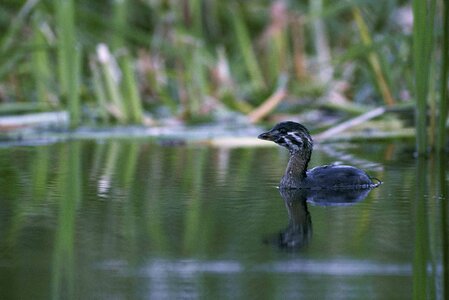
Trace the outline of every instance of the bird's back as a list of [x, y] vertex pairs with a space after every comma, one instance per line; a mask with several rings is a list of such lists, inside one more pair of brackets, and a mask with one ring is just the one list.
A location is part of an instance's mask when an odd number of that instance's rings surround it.
[[362, 170], [352, 166], [342, 165], [326, 165], [322, 166], [316, 167], [308, 171], [306, 177], [301, 185], [302, 188], [319, 189], [355, 189], [370, 188], [378, 186], [381, 182], [375, 182]]

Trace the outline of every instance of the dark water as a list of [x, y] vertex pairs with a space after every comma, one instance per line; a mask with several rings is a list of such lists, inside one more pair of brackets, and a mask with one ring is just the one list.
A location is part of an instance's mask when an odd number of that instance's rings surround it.
[[372, 175], [382, 179], [384, 184], [367, 195], [365, 199], [352, 198], [352, 203], [325, 203], [326, 197], [316, 197], [314, 203], [305, 203], [300, 196], [281, 194], [276, 185], [285, 167], [287, 156], [283, 150], [276, 148], [215, 149], [204, 146], [165, 146], [143, 141], [114, 140], [105, 142], [77, 141], [44, 146], [0, 148], [0, 299], [325, 299], [443, 299], [448, 297], [448, 247], [447, 162], [436, 158], [420, 161], [413, 159], [413, 147], [405, 145], [354, 145], [350, 147], [332, 146], [314, 152], [311, 166], [338, 160], [364, 168]]

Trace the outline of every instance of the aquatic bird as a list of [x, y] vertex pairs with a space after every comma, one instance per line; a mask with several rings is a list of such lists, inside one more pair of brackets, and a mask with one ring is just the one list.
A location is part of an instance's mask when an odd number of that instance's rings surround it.
[[288, 149], [290, 155], [287, 167], [280, 183], [280, 188], [307, 189], [367, 189], [376, 187], [381, 184], [380, 180], [371, 177], [362, 170], [352, 166], [331, 164], [317, 167], [307, 170], [313, 147], [313, 140], [307, 128], [301, 124], [287, 120], [276, 125], [267, 132], [261, 134], [257, 137], [263, 140], [272, 141], [279, 145]]

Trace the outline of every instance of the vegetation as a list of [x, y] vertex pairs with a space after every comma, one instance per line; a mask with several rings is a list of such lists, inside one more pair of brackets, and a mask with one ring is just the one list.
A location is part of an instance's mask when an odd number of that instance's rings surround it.
[[[20, 4], [16, 1], [3, 1], [1, 5], [0, 28], [4, 34], [0, 37], [0, 110], [4, 115], [29, 111], [68, 110], [72, 128], [82, 124], [138, 123], [151, 124], [167, 118], [175, 118], [186, 122], [213, 121], [244, 115], [253, 123], [277, 113], [297, 114], [319, 109], [346, 112], [343, 116], [350, 116], [349, 111], [365, 112], [377, 106], [416, 105], [418, 149], [421, 153], [434, 144], [434, 135], [441, 150], [445, 145], [447, 110], [447, 43], [447, 21], [448, 8], [445, 1], [413, 1], [412, 7], [399, 1], [383, 1], [355, 0], [338, 3], [323, 1], [245, 1], [191, 0], [117, 1], [29, 0]], [[431, 138], [426, 141], [427, 115], [428, 106], [431, 110]], [[416, 23], [412, 25], [413, 13]]]

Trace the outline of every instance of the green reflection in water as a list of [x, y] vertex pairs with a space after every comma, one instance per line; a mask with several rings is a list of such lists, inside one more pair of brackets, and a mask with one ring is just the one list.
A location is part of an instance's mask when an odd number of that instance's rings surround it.
[[441, 206], [440, 213], [439, 217], [441, 218], [441, 238], [442, 242], [441, 246], [442, 258], [443, 271], [442, 288], [442, 292], [444, 296], [441, 298], [449, 299], [449, 207], [448, 203], [449, 199], [448, 194], [447, 164], [446, 153], [440, 152], [438, 158], [438, 173], [439, 193], [441, 197]]
[[75, 259], [74, 255], [75, 247], [75, 228], [77, 208], [81, 199], [81, 170], [80, 161], [81, 155], [80, 146], [80, 142], [72, 142], [62, 147], [59, 159], [59, 176], [57, 188], [58, 195], [56, 199], [58, 213], [55, 240], [54, 242], [55, 246], [53, 256], [52, 279], [52, 299], [75, 299]]
[[416, 189], [414, 201], [415, 227], [413, 270], [413, 299], [448, 299], [448, 264], [447, 258], [449, 253], [448, 238], [447, 234], [449, 229], [447, 216], [448, 212], [447, 183], [447, 161], [445, 156], [437, 155], [429, 159], [419, 157], [416, 162]]
[[415, 210], [415, 216], [416, 220], [415, 229], [415, 249], [413, 265], [413, 291], [414, 299], [427, 299], [427, 287], [428, 283], [427, 276], [427, 262], [429, 254], [428, 233], [428, 214], [427, 210], [428, 202], [427, 179], [427, 165], [425, 159], [421, 157], [418, 157], [416, 171], [416, 187]]
[[[0, 270], [1, 298], [45, 299], [52, 298], [180, 298], [261, 297], [291, 299], [303, 298], [320, 299], [338, 295], [344, 299], [414, 298], [447, 296], [448, 227], [447, 214], [447, 162], [443, 159], [413, 161], [409, 148], [396, 145], [368, 145], [342, 150], [368, 161], [379, 162], [379, 166], [369, 167], [367, 172], [385, 181], [381, 187], [372, 191], [364, 200], [345, 206], [323, 206], [319, 204], [284, 201], [275, 187], [283, 171], [287, 157], [276, 149], [216, 149], [200, 146], [173, 147], [161, 146], [143, 141], [112, 140], [104, 142], [80, 141], [37, 147], [0, 148], [0, 235]], [[340, 159], [321, 152], [315, 152], [311, 165], [323, 164]], [[287, 242], [302, 244], [296, 249], [280, 249], [278, 242], [271, 242], [281, 233]]]

